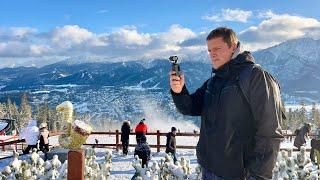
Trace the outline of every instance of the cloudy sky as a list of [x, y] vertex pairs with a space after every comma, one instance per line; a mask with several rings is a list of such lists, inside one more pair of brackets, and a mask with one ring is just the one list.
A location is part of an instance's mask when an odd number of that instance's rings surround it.
[[195, 54], [206, 53], [205, 38], [209, 31], [220, 26], [227, 26], [233, 28], [237, 33], [245, 48], [252, 51], [269, 47], [291, 39], [306, 37], [311, 37], [315, 39], [320, 39], [320, 15], [319, 10], [320, 4], [319, 0], [300, 1], [296, 0], [282, 0], [280, 3], [276, 0], [261, 1], [247, 0], [222, 1], [204, 0], [149, 0], [105, 1], [99, 0], [89, 1], [71, 0], [39, 1], [31, 0], [27, 1], [11, 0], [2, 0], [0, 4], [0, 67], [10, 67], [22, 65], [29, 66], [39, 66], [69, 58], [87, 57], [89, 59], [100, 59], [113, 61], [118, 60], [124, 61], [128, 60], [162, 58], [174, 54], [189, 57]]

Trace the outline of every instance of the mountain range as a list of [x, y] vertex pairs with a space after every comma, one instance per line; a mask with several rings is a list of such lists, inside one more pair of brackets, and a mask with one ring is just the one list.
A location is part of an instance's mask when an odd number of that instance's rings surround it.
[[[171, 67], [171, 63], [167, 60], [161, 59], [119, 62], [106, 62], [87, 60], [86, 56], [77, 58], [69, 59], [41, 67], [28, 67], [6, 68], [0, 69], [0, 100], [5, 101], [8, 96], [17, 97], [20, 92], [25, 91], [31, 95], [31, 100], [34, 104], [46, 101], [58, 103], [59, 100], [71, 98], [71, 94], [82, 94], [84, 89], [88, 90], [101, 91], [107, 89], [109, 94], [111, 87], [113, 93], [119, 93], [117, 97], [121, 97], [121, 94], [126, 94], [127, 98], [123, 103], [127, 103], [139, 98], [141, 103], [141, 96], [148, 95], [162, 99], [161, 101], [163, 105], [169, 104], [166, 111], [171, 111], [173, 107], [170, 99], [169, 88], [168, 73]], [[272, 47], [254, 52], [252, 53], [257, 63], [261, 64], [266, 69], [277, 78], [281, 85], [283, 98], [286, 103], [299, 103], [304, 100], [307, 103], [316, 102], [320, 102], [320, 40], [316, 40], [309, 38], [303, 38], [288, 41]], [[186, 77], [186, 83], [191, 92], [195, 90], [208, 78], [211, 76], [211, 66], [209, 58], [205, 56], [206, 52], [202, 52], [198, 57], [203, 57], [199, 60], [190, 60], [186, 59], [181, 62], [181, 67]], [[83, 98], [73, 100], [83, 109], [93, 112], [97, 112], [98, 105], [93, 109], [92, 104], [97, 103]], [[132, 110], [141, 115], [143, 112]], [[53, 101], [54, 97], [59, 99]], [[121, 102], [117, 104], [122, 107]], [[83, 103], [87, 105], [83, 108]], [[114, 92], [115, 88], [119, 91]], [[115, 114], [121, 114], [121, 111]]]

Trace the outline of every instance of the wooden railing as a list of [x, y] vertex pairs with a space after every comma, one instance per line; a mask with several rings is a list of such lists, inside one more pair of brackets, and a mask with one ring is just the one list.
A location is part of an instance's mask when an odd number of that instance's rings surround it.
[[[116, 140], [115, 144], [95, 144], [89, 143], [83, 144], [86, 146], [105, 147], [109, 146], [110, 147], [115, 147], [116, 150], [119, 150], [121, 145], [120, 142], [121, 131], [120, 133], [119, 130], [114, 131], [116, 132], [93, 132], [90, 134], [95, 135], [114, 135], [116, 136]], [[157, 132], [151, 132], [146, 134], [146, 136], [157, 136], [157, 140], [156, 144], [150, 144], [148, 145], [152, 148], [156, 148], [158, 153], [159, 151], [160, 153], [160, 148], [164, 148], [167, 146], [160, 143], [160, 138], [161, 136], [165, 136], [168, 134], [166, 133], [161, 133], [158, 129]], [[193, 132], [186, 132], [182, 133], [178, 132], [176, 135], [177, 136], [192, 136], [194, 137], [199, 136], [199, 132], [195, 132], [197, 131]], [[177, 145], [177, 148], [184, 149], [194, 149], [197, 147], [195, 146]], [[134, 147], [137, 145], [135, 144], [129, 144], [130, 147]], [[130, 135], [135, 135], [135, 133], [131, 132]]]
[[[99, 148], [111, 147], [117, 149], [115, 150], [120, 150], [121, 145], [120, 141], [121, 133], [118, 129], [114, 132], [93, 132], [90, 134], [95, 135], [114, 135], [115, 137], [115, 143], [104, 144], [96, 143], [87, 143], [83, 145], [85, 146], [93, 146]], [[156, 136], [157, 138], [156, 144], [150, 144], [148, 145], [152, 148], [156, 148], [157, 152], [160, 152], [160, 149], [166, 147], [165, 144], [161, 144], [160, 139], [161, 136], [165, 136], [168, 134], [166, 133], [161, 133], [158, 129], [157, 132], [152, 132], [145, 134], [148, 136]], [[18, 140], [11, 141], [5, 142], [1, 142], [0, 144], [0, 148], [1, 146], [3, 150], [5, 150], [5, 146], [10, 145], [16, 145], [14, 146], [16, 150], [22, 150], [25, 145], [25, 141], [24, 139], [20, 139]], [[194, 131], [196, 132], [191, 132], [177, 133], [176, 136], [190, 136], [197, 137], [199, 136], [199, 132]], [[179, 149], [196, 149], [196, 146], [181, 145], [177, 145], [178, 150]], [[291, 140], [296, 136], [293, 134], [284, 134], [285, 138], [289, 138]], [[60, 135], [62, 133], [56, 132], [51, 132], [50, 135], [51, 137]], [[137, 145], [135, 144], [129, 144], [130, 147], [134, 147]], [[316, 136], [312, 134], [308, 137], [312, 138]], [[135, 135], [135, 133], [131, 132], [130, 135]], [[298, 149], [294, 149], [294, 151], [296, 150]], [[308, 151], [311, 149], [307, 149]]]

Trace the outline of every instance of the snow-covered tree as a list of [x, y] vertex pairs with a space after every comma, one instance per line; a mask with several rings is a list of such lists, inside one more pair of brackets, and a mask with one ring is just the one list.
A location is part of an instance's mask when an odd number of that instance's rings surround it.
[[17, 129], [19, 130], [21, 129], [20, 125], [19, 127], [17, 122], [19, 121], [19, 113], [18, 108], [15, 103], [14, 101], [13, 103], [9, 97], [7, 101], [7, 105], [6, 110], [7, 108], [6, 118], [11, 119], [13, 119], [17, 121], [15, 122], [16, 124]]
[[37, 106], [37, 108], [36, 119], [41, 123], [45, 122], [46, 123], [48, 124], [48, 130], [53, 131], [58, 131], [62, 129], [63, 127], [63, 121], [61, 115], [54, 110], [55, 109], [50, 108], [47, 102], [44, 102], [46, 103]]
[[20, 128], [25, 126], [32, 118], [32, 109], [29, 103], [27, 98], [27, 94], [25, 93], [23, 93], [21, 97], [21, 102], [19, 110], [19, 118], [17, 122], [18, 127], [20, 127]]
[[320, 116], [319, 111], [317, 107], [317, 104], [315, 103], [312, 104], [311, 117], [312, 119], [314, 124], [317, 124], [315, 125], [320, 126]]
[[306, 106], [306, 104], [302, 101], [300, 105], [301, 105], [301, 108], [299, 109], [298, 120], [299, 118], [300, 125], [302, 125], [308, 121]]
[[5, 118], [7, 113], [6, 110], [6, 105], [1, 103], [0, 104], [0, 118]]

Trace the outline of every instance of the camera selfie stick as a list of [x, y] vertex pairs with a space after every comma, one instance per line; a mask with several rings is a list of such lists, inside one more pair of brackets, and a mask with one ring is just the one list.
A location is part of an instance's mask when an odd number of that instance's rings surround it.
[[179, 64], [177, 63], [178, 59], [178, 56], [170, 56], [169, 60], [172, 61], [172, 71], [175, 71], [175, 74], [176, 76], [180, 76], [181, 75], [180, 68]]

